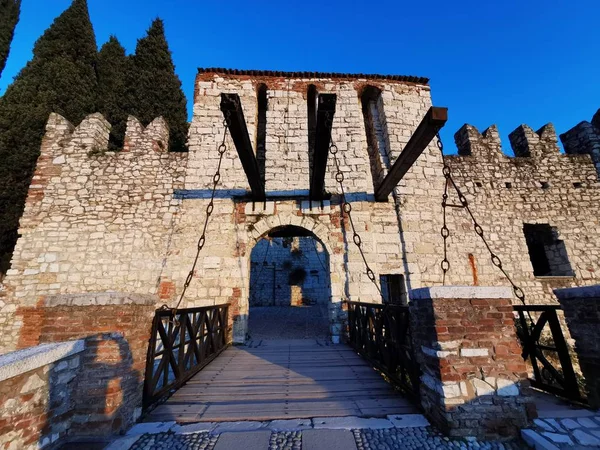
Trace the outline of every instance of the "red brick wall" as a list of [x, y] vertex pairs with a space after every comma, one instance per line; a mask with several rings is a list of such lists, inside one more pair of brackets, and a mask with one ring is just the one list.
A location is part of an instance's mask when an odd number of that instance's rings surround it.
[[72, 434], [105, 434], [109, 432], [117, 432], [132, 424], [139, 411], [135, 410], [141, 406], [144, 373], [148, 344], [155, 307], [151, 305], [126, 305], [88, 306], [66, 306], [31, 308], [19, 311], [23, 316], [23, 324], [19, 345], [23, 347], [51, 342], [58, 342], [80, 338], [86, 338], [86, 349], [82, 356], [82, 369], [76, 380], [74, 389], [76, 402], [74, 410]]
[[[527, 370], [516, 335], [510, 293], [504, 298], [451, 298], [452, 288], [442, 288], [431, 298], [412, 299], [410, 304], [414, 346], [423, 372], [421, 388], [422, 405], [431, 419], [441, 428], [452, 436], [474, 436], [492, 438], [517, 435], [535, 409], [522, 392], [521, 385], [526, 384]], [[484, 293], [486, 288], [458, 288], [466, 291]], [[449, 297], [439, 295], [443, 290]]]

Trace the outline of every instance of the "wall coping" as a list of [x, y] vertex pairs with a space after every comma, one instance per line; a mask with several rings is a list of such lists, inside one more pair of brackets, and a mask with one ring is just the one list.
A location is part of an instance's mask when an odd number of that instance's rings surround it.
[[159, 300], [157, 296], [153, 295], [149, 295], [114, 291], [115, 292], [100, 292], [68, 294], [59, 294], [47, 296], [44, 303], [45, 307], [70, 306], [105, 306], [131, 304], [136, 305], [156, 305]]
[[28, 372], [81, 352], [85, 349], [85, 340], [76, 340], [57, 343], [43, 344], [8, 353], [0, 356], [0, 382]]
[[460, 286], [435, 286], [409, 290], [409, 297], [411, 300], [430, 299], [471, 299], [475, 298], [486, 299], [512, 299], [513, 295], [512, 289], [508, 287]]
[[552, 292], [561, 300], [579, 298], [591, 298], [595, 297], [600, 298], [600, 285], [595, 285], [591, 286], [575, 287], [570, 288], [556, 289]]

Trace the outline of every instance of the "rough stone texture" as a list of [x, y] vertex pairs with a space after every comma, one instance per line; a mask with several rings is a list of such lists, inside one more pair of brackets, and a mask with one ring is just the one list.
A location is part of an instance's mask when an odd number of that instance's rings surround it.
[[[0, 352], [16, 348], [22, 323], [16, 307], [35, 306], [43, 295], [114, 291], [157, 296], [157, 304], [173, 303], [181, 289], [195, 255], [199, 226], [203, 222], [223, 132], [220, 93], [227, 92], [239, 94], [251, 140], [256, 148], [258, 121], [257, 88], [266, 85], [266, 120], [264, 124], [264, 157], [268, 202], [257, 206], [248, 201], [248, 183], [230, 137], [205, 245], [183, 307], [231, 302], [230, 314], [234, 324], [234, 341], [245, 340], [249, 310], [251, 255], [256, 244], [273, 229], [289, 225], [299, 226], [316, 236], [329, 256], [330, 285], [329, 315], [332, 340], [341, 338], [345, 315], [339, 306], [344, 299], [381, 302], [380, 294], [365, 273], [363, 261], [352, 240], [347, 219], [340, 219], [340, 198], [330, 157], [324, 185], [333, 196], [323, 207], [306, 204], [310, 173], [307, 91], [311, 84], [318, 92], [338, 94], [333, 132], [357, 231], [361, 234], [366, 257], [376, 274], [404, 274], [408, 290], [440, 283], [440, 206], [443, 184], [441, 156], [433, 141], [395, 189], [388, 202], [373, 203], [373, 190], [396, 159], [431, 104], [430, 88], [422, 80], [362, 78], [358, 76], [309, 78], [243, 74], [203, 71], [197, 78], [188, 154], [167, 153], [168, 129], [160, 117], [144, 129], [134, 117], [129, 120], [124, 152], [104, 152], [110, 127], [100, 115], [94, 113], [75, 128], [55, 113], [50, 118], [21, 225], [21, 234], [4, 287], [0, 292], [0, 330], [6, 337], [0, 345]], [[523, 286], [531, 302], [553, 302], [552, 288], [596, 283], [600, 253], [597, 243], [600, 192], [588, 145], [561, 156], [553, 128], [548, 125], [537, 133], [521, 126], [511, 138], [518, 154], [531, 154], [513, 159], [501, 154], [497, 131], [493, 128], [482, 134], [468, 125], [456, 134], [460, 155], [448, 160], [506, 270]], [[451, 269], [447, 283], [497, 285], [503, 282], [462, 209], [449, 211]], [[547, 223], [556, 227], [575, 277], [534, 278], [523, 234], [523, 223]], [[540, 187], [542, 181], [549, 183], [547, 190]]]
[[250, 282], [250, 307], [257, 306], [297, 306], [319, 304], [328, 305], [330, 301], [329, 262], [323, 245], [311, 237], [295, 237], [293, 238], [274, 238], [261, 240], [253, 249], [251, 257]]
[[[511, 135], [510, 139], [516, 158], [504, 155], [497, 127], [493, 125], [481, 133], [472, 125], [465, 125], [454, 135], [459, 155], [446, 157], [458, 186], [466, 197], [492, 248], [501, 259], [504, 267], [518, 285], [522, 287], [529, 303], [557, 303], [552, 289], [598, 283], [600, 255], [598, 228], [600, 193], [598, 178], [600, 171], [600, 157], [589, 148], [580, 143], [564, 144], [568, 154], [561, 154], [553, 124], [548, 124], [536, 132], [526, 125], [519, 126]], [[448, 220], [451, 236], [449, 240], [451, 268], [446, 283], [450, 285], [465, 284], [498, 285], [503, 276], [490, 263], [490, 255], [475, 232], [466, 211], [449, 207]], [[524, 224], [549, 224], [562, 248], [545, 249], [551, 266], [554, 258], [561, 258], [552, 273], [559, 276], [534, 276], [524, 233]], [[451, 189], [449, 203], [460, 204]], [[471, 272], [471, 280], [465, 280], [464, 275]], [[597, 172], [593, 160], [599, 164]]]
[[81, 355], [81, 372], [73, 383], [74, 402], [72, 414], [72, 423], [69, 430], [69, 435], [105, 435], [126, 429], [136, 421], [141, 412], [142, 388], [148, 343], [156, 299], [152, 296], [111, 293], [60, 295], [42, 299], [37, 307], [21, 307], [18, 312], [23, 322], [19, 343], [22, 348], [42, 343], [55, 342], [81, 338], [85, 339], [86, 349]]
[[9, 450], [24, 450], [53, 447], [68, 434], [73, 422], [73, 414], [77, 404], [76, 380], [81, 368], [81, 354], [77, 353], [53, 360], [36, 368], [11, 377], [0, 382], [0, 447]]
[[534, 448], [562, 449], [579, 448], [585, 448], [596, 449], [600, 448], [600, 416], [596, 415], [592, 417], [570, 418], [562, 418], [558, 417], [553, 419], [549, 418], [535, 420], [531, 428], [522, 430], [523, 437], [528, 442], [532, 442], [538, 445]]
[[421, 385], [421, 403], [430, 420], [451, 436], [471, 436], [492, 438], [518, 435], [520, 428], [527, 426], [529, 400], [521, 394], [520, 383], [527, 378], [526, 366], [521, 356], [521, 349], [516, 336], [510, 298], [486, 298], [489, 287], [469, 288], [471, 292], [463, 298], [452, 298], [456, 288], [435, 288], [435, 298], [426, 298], [424, 294], [430, 289], [422, 289], [416, 292], [409, 303], [414, 347], [421, 350], [416, 356], [422, 370]]
[[588, 401], [591, 406], [596, 409], [600, 408], [600, 340], [598, 334], [598, 330], [600, 326], [600, 285], [594, 287], [565, 289], [555, 291], [561, 305], [571, 336], [575, 341], [575, 348], [582, 373], [586, 381], [586, 388]]

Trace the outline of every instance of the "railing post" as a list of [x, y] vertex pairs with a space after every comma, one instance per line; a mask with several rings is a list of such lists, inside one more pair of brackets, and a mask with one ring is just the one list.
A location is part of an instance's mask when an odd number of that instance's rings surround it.
[[421, 383], [421, 405], [432, 422], [452, 437], [474, 436], [480, 438], [517, 436], [521, 428], [526, 427], [535, 407], [522, 395], [521, 384], [527, 377], [526, 365], [522, 358], [514, 324], [512, 304], [512, 292], [510, 288], [472, 287], [458, 287], [449, 286], [417, 289], [410, 292], [410, 311], [413, 342], [418, 362], [422, 370]]

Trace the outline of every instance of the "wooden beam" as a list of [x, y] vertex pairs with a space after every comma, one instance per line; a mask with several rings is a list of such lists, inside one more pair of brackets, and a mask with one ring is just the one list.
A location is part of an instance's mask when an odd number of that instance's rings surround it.
[[229, 130], [250, 186], [253, 200], [258, 201], [266, 201], [266, 196], [264, 186], [260, 175], [258, 162], [254, 153], [248, 132], [242, 108], [240, 99], [238, 94], [229, 94], [223, 93], [221, 96], [221, 103], [220, 107], [229, 125]]
[[324, 199], [325, 190], [324, 188], [325, 180], [325, 175], [329, 150], [329, 146], [331, 139], [332, 122], [335, 113], [336, 99], [336, 94], [318, 94], [317, 122], [316, 126], [312, 173], [310, 188], [310, 199], [315, 201]]
[[438, 132], [445, 124], [447, 120], [447, 108], [437, 107], [432, 106], [428, 111], [395, 162], [385, 178], [375, 192], [375, 199], [378, 201], [386, 201], [388, 196], [395, 187], [426, 148]]

